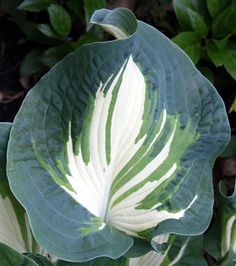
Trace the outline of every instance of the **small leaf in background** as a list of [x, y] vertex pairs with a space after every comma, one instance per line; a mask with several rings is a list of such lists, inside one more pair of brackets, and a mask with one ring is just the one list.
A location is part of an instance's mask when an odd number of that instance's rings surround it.
[[84, 4], [86, 4], [86, 1], [80, 0], [67, 0], [65, 4], [67, 5], [68, 9], [74, 13], [74, 14], [80, 18], [84, 18]]
[[208, 34], [208, 29], [206, 24], [202, 16], [196, 12], [188, 8], [187, 7], [187, 11], [191, 22], [192, 28], [199, 36], [199, 37], [206, 38]]
[[214, 75], [211, 69], [207, 67], [198, 67], [198, 68], [203, 75], [213, 84], [214, 84]]
[[[230, 141], [227, 146], [223, 153], [219, 156], [221, 157], [224, 157], [229, 158], [236, 157], [236, 136], [234, 135], [232, 135]], [[236, 98], [235, 96], [234, 104], [236, 105]], [[236, 112], [236, 109], [235, 110]]]
[[62, 36], [65, 36], [69, 34], [71, 30], [72, 24], [71, 18], [69, 13], [61, 6], [57, 4], [51, 4], [48, 8], [48, 10], [50, 21], [52, 25], [52, 26], [57, 33]]
[[200, 45], [201, 40], [198, 35], [194, 32], [181, 32], [176, 36], [172, 39], [172, 40], [186, 52], [193, 62], [195, 64], [197, 64], [201, 57], [201, 43]]
[[22, 63], [20, 69], [20, 75], [23, 76], [29, 76], [41, 70], [43, 66], [39, 59], [42, 55], [42, 50], [38, 49], [33, 49], [27, 54]]
[[[236, 112], [236, 95], [233, 102], [231, 105], [230, 110], [229, 108], [229, 113], [234, 112]], [[235, 140], [234, 142], [235, 148], [236, 151], [236, 137], [235, 137], [234, 141]], [[236, 157], [236, 153], [235, 151], [235, 155]]]
[[179, 23], [182, 29], [187, 30], [191, 30], [192, 28], [192, 24], [189, 16], [187, 10], [187, 8], [192, 8], [192, 6], [191, 1], [187, 0], [173, 0], [173, 7]]
[[222, 39], [213, 39], [213, 41], [217, 48], [220, 50], [224, 49], [228, 43], [229, 39], [231, 36], [232, 35], [228, 35]]
[[236, 28], [236, 6], [235, 4], [231, 4], [233, 5], [229, 6], [216, 16], [217, 17], [213, 20], [212, 29], [213, 36], [214, 36], [217, 38], [222, 38], [226, 36], [235, 32]]
[[226, 70], [231, 76], [235, 81], [236, 79], [236, 47], [235, 43], [229, 43], [225, 49], [224, 50], [224, 66]]
[[86, 22], [88, 23], [95, 10], [99, 9], [104, 8], [107, 6], [107, 1], [105, 0], [87, 0], [85, 1], [84, 2], [84, 7]]
[[37, 27], [39, 31], [45, 35], [50, 38], [58, 38], [60, 37], [56, 32], [50, 25], [46, 24], [38, 24]]
[[218, 67], [223, 66], [224, 60], [224, 55], [223, 51], [218, 49], [216, 45], [212, 42], [209, 42], [207, 45], [207, 54], [210, 59], [216, 67]]
[[64, 45], [52, 47], [45, 51], [42, 55], [40, 59], [40, 62], [46, 66], [51, 67], [55, 64], [70, 52], [73, 51], [73, 47], [69, 45], [66, 44]]
[[210, 14], [212, 18], [215, 18], [216, 14], [217, 16], [219, 12], [230, 4], [231, 1], [229, 0], [207, 0], [207, 7]]
[[89, 34], [85, 34], [87, 33], [83, 34], [75, 43], [74, 41], [73, 45], [76, 49], [77, 48], [84, 44], [89, 43], [95, 42], [100, 40], [97, 38], [96, 37], [96, 36]]
[[49, 5], [54, 1], [52, 0], [24, 0], [18, 7], [18, 9], [21, 9], [26, 11], [37, 12], [41, 11], [46, 10]]

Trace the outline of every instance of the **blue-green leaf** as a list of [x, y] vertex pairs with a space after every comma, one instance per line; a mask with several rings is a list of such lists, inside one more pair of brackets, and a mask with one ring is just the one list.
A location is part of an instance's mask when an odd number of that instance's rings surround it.
[[32, 229], [38, 242], [53, 255], [72, 262], [83, 262], [99, 257], [119, 258], [131, 248], [138, 237], [152, 247], [159, 249], [153, 240], [154, 236], [173, 234], [188, 236], [200, 234], [207, 229], [212, 213], [213, 199], [211, 175], [213, 162], [228, 142], [230, 133], [227, 117], [223, 103], [216, 91], [209, 81], [204, 78], [184, 52], [157, 30], [142, 22], [136, 20], [132, 12], [126, 9], [120, 8], [111, 11], [103, 9], [96, 11], [91, 20], [115, 36], [118, 40], [86, 45], [67, 56], [39, 81], [26, 98], [14, 122], [8, 148], [8, 172], [11, 188], [26, 209], [31, 221]]

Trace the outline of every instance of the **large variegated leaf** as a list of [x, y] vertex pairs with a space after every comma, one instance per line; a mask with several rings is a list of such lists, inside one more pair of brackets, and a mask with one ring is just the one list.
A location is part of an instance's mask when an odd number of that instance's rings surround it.
[[212, 227], [209, 231], [206, 236], [205, 242], [205, 246], [208, 252], [218, 261], [217, 265], [222, 266], [236, 266], [236, 189], [234, 189], [234, 193], [230, 196], [227, 196], [227, 190], [225, 185], [222, 183], [220, 184], [219, 201], [219, 208], [216, 216], [216, 220]]
[[103, 9], [95, 12], [91, 19], [92, 23], [98, 24], [115, 36], [118, 40], [86, 45], [68, 56], [43, 77], [27, 96], [14, 122], [8, 149], [8, 172], [11, 188], [28, 213], [34, 234], [39, 243], [57, 257], [71, 261], [83, 261], [102, 256], [117, 258], [127, 252], [133, 244], [134, 239], [141, 238], [152, 244], [155, 249], [159, 251], [159, 245], [152, 240], [153, 236], [172, 233], [190, 236], [203, 232], [209, 224], [213, 202], [211, 172], [212, 164], [229, 139], [229, 128], [223, 103], [212, 85], [197, 70], [184, 52], [158, 31], [146, 24], [136, 20], [134, 16], [129, 10], [120, 8], [112, 11]]
[[[9, 187], [6, 175], [6, 159], [7, 145], [10, 131], [11, 127], [11, 123], [0, 123], [0, 242], [10, 246], [20, 252], [33, 252], [36, 247], [33, 237], [30, 230], [29, 225], [28, 219], [24, 210], [20, 204], [17, 201], [10, 190]], [[0, 262], [1, 260], [1, 254], [0, 256]]]

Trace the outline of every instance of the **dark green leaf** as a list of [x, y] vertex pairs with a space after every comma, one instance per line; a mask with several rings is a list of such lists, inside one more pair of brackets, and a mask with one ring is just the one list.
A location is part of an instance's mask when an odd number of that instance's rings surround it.
[[236, 79], [236, 44], [234, 43], [230, 43], [225, 47], [224, 52], [224, 66], [227, 71], [235, 81]]
[[72, 263], [64, 261], [59, 261], [54, 265], [57, 266], [129, 266], [129, 263], [127, 258], [123, 257], [115, 260], [108, 258], [101, 258], [95, 259], [91, 261], [80, 263]]
[[226, 46], [228, 43], [229, 39], [231, 35], [226, 36], [225, 38], [217, 40], [218, 39], [213, 39], [214, 44], [215, 44], [218, 49], [219, 50], [223, 50]]
[[50, 25], [46, 24], [37, 24], [37, 27], [39, 31], [45, 35], [50, 38], [58, 38], [60, 37]]
[[192, 30], [192, 24], [191, 19], [189, 15], [188, 9], [189, 9], [195, 12], [205, 19], [208, 19], [207, 13], [206, 2], [205, 0], [195, 0], [191, 1], [187, 0], [173, 0], [173, 7], [179, 23], [182, 29], [185, 30]]
[[27, 54], [22, 63], [20, 69], [20, 75], [23, 76], [29, 76], [35, 73], [36, 73], [42, 69], [43, 65], [39, 60], [42, 55], [42, 50], [38, 49], [33, 49]]
[[71, 30], [72, 23], [70, 15], [63, 7], [57, 4], [51, 4], [48, 8], [48, 10], [50, 21], [52, 25], [52, 26], [57, 33], [62, 36], [65, 36], [69, 34]]
[[236, 136], [234, 135], [232, 135], [230, 141], [227, 146], [223, 153], [219, 156], [224, 157], [236, 157]]
[[91, 17], [95, 11], [95, 10], [99, 9], [104, 8], [107, 6], [107, 1], [105, 0], [87, 0], [85, 1], [84, 2], [84, 7], [86, 22], [88, 23]]
[[20, 253], [8, 246], [2, 243], [0, 243], [0, 260], [1, 266], [39, 266], [39, 265], [29, 258]]
[[[11, 123], [0, 123], [0, 178], [1, 182], [5, 179], [6, 181], [6, 158], [7, 146], [10, 132], [12, 125]], [[7, 195], [2, 193], [1, 190], [3, 186], [0, 186], [0, 195], [6, 196]]]
[[70, 52], [74, 49], [69, 45], [62, 45], [60, 46], [52, 47], [45, 51], [40, 58], [40, 62], [46, 66], [51, 67], [54, 65], [64, 57]]
[[80, 18], [83, 18], [83, 20], [85, 16], [84, 13], [84, 1], [82, 0], [70, 0], [66, 1], [66, 4], [69, 10], [71, 11]]
[[[204, 249], [213, 257], [218, 261], [221, 257], [220, 238], [220, 225], [219, 227], [220, 221], [218, 222], [213, 224], [209, 229], [205, 235], [204, 240]], [[221, 218], [217, 217], [215, 218], [219, 219]]]
[[213, 84], [214, 84], [214, 75], [211, 69], [207, 67], [198, 67], [198, 68], [205, 77]]
[[180, 32], [177, 36], [172, 39], [172, 40], [186, 52], [193, 62], [195, 64], [197, 64], [201, 57], [201, 43], [200, 45], [201, 40], [198, 35], [194, 32]]
[[207, 6], [210, 14], [212, 18], [215, 18], [219, 13], [221, 11], [229, 5], [231, 1], [229, 0], [207, 0]]
[[217, 38], [223, 38], [230, 34], [231, 34], [236, 31], [236, 5], [233, 5], [233, 4], [229, 6], [216, 16], [216, 17], [213, 22], [212, 27], [213, 36], [214, 36]]
[[207, 54], [210, 59], [214, 64], [217, 67], [223, 66], [224, 62], [224, 51], [218, 49], [216, 45], [212, 42], [209, 42], [207, 45]]
[[26, 11], [37, 12], [41, 11], [46, 10], [49, 5], [54, 1], [52, 0], [24, 0], [18, 7], [18, 8]]
[[37, 254], [25, 254], [25, 256], [33, 261], [38, 265], [36, 266], [53, 266], [54, 264], [50, 262], [47, 258]]
[[187, 8], [192, 8], [192, 6], [191, 1], [187, 0], [173, 0], [173, 7], [179, 23], [182, 29], [185, 30], [191, 30], [192, 28], [192, 24], [189, 16], [187, 10]]
[[208, 34], [208, 29], [206, 24], [202, 16], [196, 12], [188, 8], [187, 7], [187, 11], [191, 22], [192, 28], [198, 35], [199, 37], [206, 38]]

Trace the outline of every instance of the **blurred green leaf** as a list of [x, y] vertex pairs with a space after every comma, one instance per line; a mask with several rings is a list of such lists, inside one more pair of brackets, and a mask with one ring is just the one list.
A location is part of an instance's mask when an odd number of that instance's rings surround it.
[[172, 41], [173, 41], [185, 51], [189, 56], [195, 65], [196, 64], [197, 64], [201, 57], [201, 46], [200, 41], [201, 41], [198, 35], [194, 32], [180, 32], [177, 36], [172, 39]]
[[220, 238], [220, 229], [219, 222], [217, 222], [212, 225], [206, 233], [204, 239], [204, 248], [207, 252], [208, 253], [218, 261], [221, 257]]
[[95, 11], [95, 10], [99, 9], [104, 8], [107, 6], [107, 1], [105, 0], [85, 0], [84, 3], [84, 9], [85, 13], [86, 23], [88, 23], [91, 17]]
[[191, 19], [189, 15], [188, 9], [189, 9], [197, 13], [205, 19], [207, 20], [209, 15], [208, 16], [206, 2], [205, 0], [191, 0], [193, 1], [185, 0], [173, 0], [173, 7], [179, 23], [182, 29], [187, 31], [188, 30], [192, 30], [192, 24]]
[[47, 7], [54, 1], [52, 0], [24, 0], [18, 7], [19, 9], [27, 11], [36, 12], [42, 11], [47, 9]]
[[[233, 102], [231, 105], [230, 110], [229, 108], [229, 113], [234, 112], [236, 112], [236, 95]], [[234, 155], [236, 158], [236, 138], [234, 135], [235, 140], [233, 141], [234, 149]]]
[[228, 43], [229, 39], [231, 35], [229, 35], [224, 38], [219, 40], [215, 39], [213, 39], [213, 41], [217, 48], [220, 50], [224, 49]]
[[191, 1], [187, 0], [173, 0], [173, 7], [177, 18], [180, 25], [183, 30], [191, 30], [192, 28], [192, 24], [189, 16], [187, 10], [187, 8], [192, 8]]
[[213, 22], [212, 26], [212, 30], [213, 36], [215, 36], [217, 38], [222, 38], [236, 31], [236, 5], [234, 4], [232, 4], [229, 6], [216, 16], [216, 17]]
[[62, 36], [65, 36], [69, 34], [71, 30], [72, 23], [70, 15], [63, 7], [57, 4], [51, 4], [48, 8], [48, 10], [50, 21], [52, 25], [52, 26], [57, 33]]
[[25, 256], [33, 261], [38, 265], [36, 266], [53, 266], [53, 265], [47, 258], [37, 254], [26, 254]]
[[218, 15], [219, 12], [230, 4], [230, 0], [207, 0], [207, 4], [208, 10], [212, 18], [213, 18], [217, 15]]
[[213, 63], [216, 67], [218, 67], [223, 66], [224, 62], [224, 53], [223, 51], [218, 49], [216, 45], [215, 45], [213, 41], [208, 43], [206, 49], [207, 47], [207, 54], [209, 58]]
[[59, 36], [51, 26], [47, 24], [38, 24], [37, 27], [39, 31], [45, 35], [50, 38], [58, 38]]
[[224, 50], [224, 66], [226, 70], [231, 76], [232, 78], [236, 80], [236, 44], [234, 43], [229, 43], [225, 49]]
[[[219, 156], [221, 157], [225, 157], [229, 158], [232, 157], [236, 157], [236, 136], [234, 135], [232, 135], [230, 141], [227, 146], [223, 153]], [[236, 96], [234, 102], [236, 103]]]
[[84, 18], [84, 5], [83, 0], [68, 0], [66, 3], [67, 6], [70, 11], [71, 11], [77, 16], [81, 18]]
[[27, 54], [22, 63], [20, 69], [20, 75], [23, 76], [29, 76], [41, 70], [43, 66], [39, 59], [42, 55], [42, 50], [38, 49], [33, 49]]
[[119, 258], [114, 260], [114, 259], [103, 257], [99, 258], [97, 258], [87, 262], [78, 263], [74, 263], [58, 260], [60, 261], [56, 262], [55, 266], [128, 266], [129, 264], [128, 259], [124, 257]]
[[44, 52], [40, 59], [40, 62], [44, 64], [46, 66], [51, 67], [64, 57], [70, 52], [73, 51], [73, 47], [70, 45], [65, 44], [65, 45], [53, 47], [50, 48]]
[[0, 243], [0, 258], [1, 266], [39, 266], [39, 265], [29, 258], [20, 253], [6, 245], [2, 243]]
[[199, 37], [206, 38], [208, 34], [208, 29], [206, 24], [202, 16], [196, 12], [188, 8], [187, 7], [187, 11], [191, 22], [192, 28], [199, 36]]
[[214, 84], [214, 75], [211, 69], [207, 67], [198, 67], [198, 68], [205, 77], [213, 84]]

